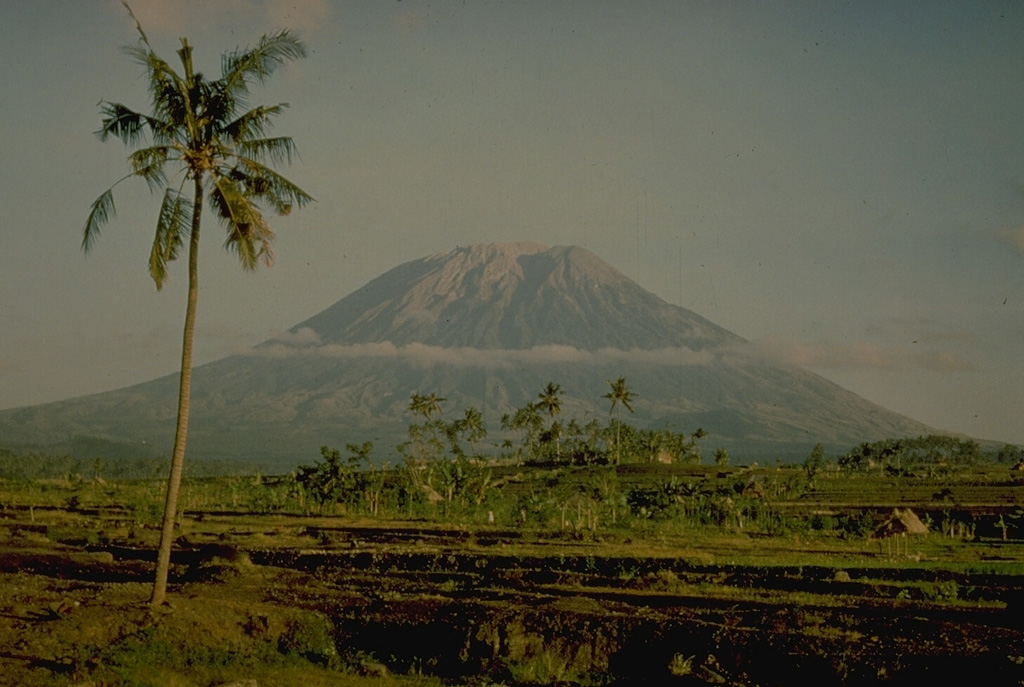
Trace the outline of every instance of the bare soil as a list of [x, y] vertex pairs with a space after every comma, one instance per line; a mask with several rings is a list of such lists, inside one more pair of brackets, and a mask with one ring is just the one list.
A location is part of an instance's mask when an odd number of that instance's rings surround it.
[[1017, 545], [993, 546], [973, 565], [880, 556], [877, 544], [838, 545], [735, 537], [693, 541], [636, 542], [622, 539], [315, 518], [213, 514], [185, 521], [175, 554], [170, 606], [153, 611], [147, 604], [156, 532], [120, 519], [116, 512], [8, 511], [0, 516], [0, 685], [217, 685], [250, 678], [260, 684], [634, 684], [640, 679], [684, 685], [903, 684], [983, 678], [988, 685], [1018, 685], [1024, 678], [1024, 627]]

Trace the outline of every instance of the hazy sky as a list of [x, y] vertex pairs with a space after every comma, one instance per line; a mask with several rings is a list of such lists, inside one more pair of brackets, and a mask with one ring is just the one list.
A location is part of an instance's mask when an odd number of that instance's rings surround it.
[[[283, 27], [302, 32], [310, 57], [278, 71], [252, 102], [291, 102], [273, 132], [294, 137], [302, 159], [283, 172], [319, 199], [316, 205], [275, 224], [276, 266], [247, 275], [221, 247], [223, 230], [208, 222], [202, 252], [197, 357], [203, 363], [246, 348], [311, 316], [398, 263], [472, 243], [527, 240], [585, 246], [670, 303], [679, 304], [892, 410], [940, 428], [1024, 444], [1024, 5], [1019, 2], [852, 2], [520, 1], [136, 0], [131, 4], [158, 52], [175, 64], [179, 36], [189, 36], [199, 68], [216, 77], [221, 53]], [[96, 139], [101, 99], [144, 109], [149, 103], [139, 66], [118, 51], [138, 38], [132, 21], [117, 0], [0, 2], [0, 208], [0, 408], [32, 404], [126, 386], [177, 370], [184, 305], [185, 261], [172, 266], [172, 283], [157, 293], [145, 268], [159, 201], [137, 180], [117, 187], [118, 212], [87, 259], [78, 248], [90, 203], [126, 171], [126, 148]]]

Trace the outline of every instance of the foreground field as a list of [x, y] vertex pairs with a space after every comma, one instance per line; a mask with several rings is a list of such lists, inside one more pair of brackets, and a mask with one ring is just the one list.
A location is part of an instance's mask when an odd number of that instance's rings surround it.
[[[0, 519], [0, 685], [149, 685], [206, 687], [230, 683], [266, 685], [463, 685], [634, 684], [640, 679], [685, 685], [904, 684], [984, 678], [985, 684], [1016, 685], [1024, 682], [1024, 543], [991, 523], [1015, 523], [1020, 483], [972, 478], [945, 491], [918, 484], [865, 488], [866, 481], [826, 481], [777, 506], [818, 524], [774, 534], [734, 526], [682, 529], [667, 521], [630, 529], [580, 526], [512, 527], [482, 523], [434, 522], [194, 508], [183, 519], [174, 565], [170, 608], [151, 611], [146, 604], [156, 539], [155, 525], [121, 506], [89, 503], [91, 492], [65, 484], [5, 493]], [[956, 511], [976, 518], [974, 529], [882, 541], [824, 526], [822, 518], [839, 521], [850, 513], [912, 504], [953, 521]], [[647, 470], [635, 480], [654, 479]]]
[[190, 524], [179, 554], [171, 609], [154, 613], [147, 610], [148, 533], [95, 545], [75, 545], [75, 530], [91, 522], [48, 512], [29, 524], [7, 519], [0, 568], [0, 683], [15, 685], [211, 685], [253, 678], [260, 684], [437, 684], [439, 679], [462, 684], [599, 684], [647, 678], [690, 684], [903, 684], [935, 676], [984, 674], [988, 684], [1017, 684], [1024, 676], [1024, 632], [1019, 621], [1019, 593], [1024, 572], [1017, 544], [992, 547], [973, 563], [957, 562], [943, 544], [920, 542], [935, 552], [919, 561], [879, 556], [873, 544], [839, 546], [793, 540], [765, 542], [737, 536], [686, 542], [569, 541], [507, 532], [463, 531], [327, 519], [308, 520], [220, 516]]

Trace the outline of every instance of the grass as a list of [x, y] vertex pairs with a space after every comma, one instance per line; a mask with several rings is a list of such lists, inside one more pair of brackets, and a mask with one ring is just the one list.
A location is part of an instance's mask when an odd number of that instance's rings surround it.
[[[814, 488], [785, 505], [787, 527], [773, 534], [755, 524], [716, 526], [677, 517], [641, 520], [620, 512], [614, 527], [606, 517], [596, 531], [562, 528], [557, 517], [544, 524], [490, 526], [463, 513], [452, 521], [439, 509], [430, 520], [388, 519], [359, 516], [298, 516], [283, 487], [244, 477], [189, 482], [181, 534], [197, 543], [229, 542], [242, 548], [324, 548], [343, 558], [350, 551], [368, 551], [378, 568], [357, 569], [360, 576], [374, 578], [372, 602], [385, 606], [428, 598], [428, 591], [444, 599], [472, 586], [463, 578], [441, 576], [468, 555], [482, 560], [495, 555], [524, 559], [523, 569], [540, 564], [557, 582], [520, 585], [529, 593], [569, 592], [565, 604], [587, 604], [595, 618], [603, 612], [598, 591], [636, 596], [637, 607], [644, 607], [644, 596], [691, 598], [766, 605], [779, 618], [793, 608], [794, 624], [786, 629], [827, 645], [861, 645], [864, 628], [843, 620], [845, 610], [872, 604], [911, 609], [998, 608], [1003, 602], [979, 598], [986, 588], [972, 576], [1024, 577], [1024, 542], [989, 539], [960, 540], [933, 534], [908, 540], [913, 557], [886, 555], [877, 542], [839, 530], [841, 518], [816, 511], [839, 512], [846, 503], [871, 504], [878, 511], [940, 491], [938, 482], [891, 484], [876, 475], [819, 476]], [[441, 685], [441, 680], [421, 675], [380, 675], [372, 656], [347, 652], [337, 641], [330, 609], [310, 611], [316, 592], [288, 587], [277, 602], [261, 585], [261, 566], [237, 565], [237, 573], [214, 578], [197, 593], [202, 602], [176, 593], [174, 613], [137, 624], [112, 640], [81, 640], [53, 659], [50, 681], [24, 684], [74, 684], [86, 679], [112, 687], [201, 687], [244, 679], [257, 679], [259, 684], [350, 685]], [[0, 481], [0, 532], [7, 532], [14, 547], [103, 545], [109, 541], [150, 545], [162, 498], [161, 480], [110, 483], [69, 479], [32, 482]], [[504, 677], [518, 685], [599, 683], [602, 677], [577, 670], [571, 650], [556, 640], [504, 661]], [[952, 503], [964, 497], [991, 504], [967, 513], [994, 521], [995, 510], [1024, 495], [1024, 485], [991, 474], [948, 483]], [[392, 576], [407, 553], [436, 555], [438, 580], [433, 589]], [[672, 657], [669, 672], [678, 677], [696, 674], [704, 657], [682, 649]], [[852, 582], [867, 587], [863, 597], [850, 593], [856, 586], [821, 587], [829, 569], [852, 573]], [[351, 568], [319, 577], [343, 597], [355, 588]], [[638, 481], [664, 477], [630, 465], [619, 477]], [[501, 575], [487, 567], [478, 575], [506, 594]], [[566, 471], [575, 489], [587, 478], [583, 470]], [[730, 583], [731, 566], [743, 569], [746, 583]], [[707, 476], [710, 484], [730, 485], [732, 477]], [[791, 588], [772, 580], [804, 580]], [[935, 575], [909, 575], [902, 571], [926, 571]], [[222, 568], [229, 562], [213, 560], [208, 565]], [[220, 590], [234, 585], [236, 596]], [[1012, 578], [993, 587], [1017, 584]]]

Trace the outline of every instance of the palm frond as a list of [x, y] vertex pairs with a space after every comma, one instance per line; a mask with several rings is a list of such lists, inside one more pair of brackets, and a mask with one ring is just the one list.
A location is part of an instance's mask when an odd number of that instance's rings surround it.
[[[135, 148], [148, 137], [152, 142], [129, 155], [130, 175], [144, 178], [151, 191], [165, 188], [149, 260], [149, 271], [159, 290], [167, 278], [168, 264], [177, 258], [194, 222], [198, 222], [197, 210], [182, 194], [183, 186], [171, 180], [170, 163], [180, 168], [182, 182], [205, 178], [209, 189], [208, 202], [227, 229], [226, 247], [236, 253], [245, 269], [254, 269], [261, 263], [272, 264], [274, 235], [264, 217], [264, 209], [282, 214], [313, 201], [311, 196], [267, 165], [290, 162], [298, 154], [291, 138], [267, 136], [272, 120], [288, 106], [284, 103], [250, 109], [245, 105], [251, 83], [261, 83], [285, 62], [306, 56], [305, 45], [287, 30], [263, 36], [255, 47], [235, 50], [222, 56], [222, 77], [212, 82], [193, 69], [191, 44], [183, 38], [177, 54], [181, 61], [178, 71], [155, 53], [138, 19], [122, 0], [136, 25], [139, 41], [121, 50], [144, 67], [151, 102], [150, 114], [143, 114], [118, 103], [102, 102], [101, 140], [114, 136]], [[83, 231], [82, 249], [89, 252], [106, 222], [115, 214], [113, 186], [93, 203]]]
[[151, 49], [148, 44], [122, 47], [122, 52], [128, 55], [144, 67], [149, 81], [148, 86], [150, 93], [154, 119], [180, 124], [186, 121], [189, 112], [188, 99], [188, 83], [171, 66]]
[[298, 155], [296, 146], [290, 137], [276, 137], [272, 138], [252, 139], [238, 141], [237, 146], [239, 157], [250, 158], [256, 161], [269, 161], [275, 164], [291, 164], [293, 156]]
[[84, 253], [88, 253], [98, 238], [101, 229], [116, 212], [113, 196], [113, 186], [97, 198], [93, 203], [83, 230], [83, 238], [81, 246]]
[[170, 152], [174, 150], [171, 146], [161, 145], [146, 148], [135, 151], [128, 158], [135, 176], [142, 177], [152, 191], [165, 185], [166, 179], [163, 168], [168, 159]]
[[141, 22], [137, 18], [132, 10], [125, 0], [122, 0], [122, 3], [131, 17], [135, 22], [137, 30], [140, 35], [140, 39], [144, 44], [149, 45], [148, 39], [141, 25]]
[[280, 114], [288, 106], [287, 102], [272, 106], [260, 106], [250, 110], [223, 126], [222, 133], [230, 139], [239, 143], [252, 141], [264, 136], [273, 116]]
[[273, 262], [272, 246], [274, 235], [259, 209], [238, 179], [216, 173], [213, 177], [213, 188], [210, 194], [210, 201], [219, 218], [224, 222], [229, 232], [224, 247], [237, 254], [244, 269], [253, 270], [261, 263], [269, 267]]
[[104, 142], [112, 135], [119, 139], [129, 146], [135, 145], [143, 138], [145, 129], [150, 118], [119, 103], [102, 102], [101, 111], [102, 119], [100, 128], [95, 134]]
[[152, 128], [155, 140], [163, 142], [180, 139], [182, 130], [189, 118], [189, 99], [183, 83], [175, 80], [170, 79], [155, 82], [151, 84], [151, 92], [153, 103], [153, 110], [158, 120]]
[[223, 80], [230, 92], [246, 92], [249, 79], [261, 83], [286, 61], [304, 58], [307, 53], [304, 44], [289, 31], [285, 29], [270, 35], [263, 35], [255, 47], [250, 49], [240, 49], [223, 55], [221, 71]]
[[157, 290], [161, 290], [167, 278], [167, 265], [178, 257], [185, 236], [190, 232], [191, 208], [187, 200], [178, 189], [166, 188], [158, 217], [157, 225], [149, 260], [149, 271], [156, 285]]
[[231, 171], [231, 176], [244, 186], [246, 195], [268, 202], [280, 216], [288, 215], [293, 207], [303, 207], [316, 200], [295, 184], [272, 169], [252, 159], [238, 156], [238, 166]]

